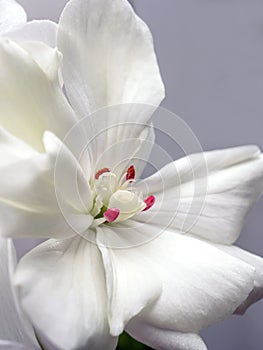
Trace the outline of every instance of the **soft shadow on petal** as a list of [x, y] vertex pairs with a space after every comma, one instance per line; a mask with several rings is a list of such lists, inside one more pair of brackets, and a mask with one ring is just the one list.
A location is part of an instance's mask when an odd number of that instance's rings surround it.
[[82, 238], [76, 238], [60, 241], [50, 240], [34, 249], [23, 258], [18, 265], [15, 282], [22, 305], [36, 328], [40, 330], [52, 343], [60, 349], [76, 350], [93, 349], [115, 349], [117, 339], [110, 336], [107, 315], [107, 300], [104, 271], [100, 253], [96, 245], [90, 243]]
[[160, 225], [193, 234], [217, 243], [232, 244], [239, 236], [246, 216], [250, 208], [263, 192], [263, 158], [257, 146], [245, 146], [241, 147], [220, 150], [191, 155], [169, 164], [152, 176], [137, 186], [138, 190], [147, 188], [146, 194], [155, 195], [157, 204], [148, 212], [139, 214], [133, 219], [142, 222], [147, 221], [153, 225]]
[[207, 350], [207, 348], [200, 336], [198, 334], [188, 333], [182, 333], [173, 331], [166, 329], [157, 328], [148, 324], [143, 323], [136, 319], [131, 321], [126, 328], [126, 332], [128, 333], [137, 340], [155, 349], [170, 350]]
[[24, 10], [21, 5], [20, 5], [14, 0], [1, 0], [0, 3], [0, 35], [3, 35], [14, 27], [21, 24], [25, 23], [27, 19], [27, 16]]

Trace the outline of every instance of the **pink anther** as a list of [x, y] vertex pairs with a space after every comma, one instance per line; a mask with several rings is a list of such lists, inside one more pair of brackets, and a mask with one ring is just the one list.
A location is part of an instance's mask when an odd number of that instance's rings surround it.
[[104, 213], [105, 214], [103, 214], [106, 220], [111, 223], [112, 222], [114, 222], [118, 217], [120, 213], [120, 210], [116, 208], [109, 208], [111, 209], [107, 209]]
[[144, 201], [146, 205], [145, 209], [142, 211], [146, 211], [150, 209], [154, 204], [156, 199], [155, 200], [155, 196], [152, 195], [150, 196], [144, 200]]
[[135, 168], [132, 164], [128, 169], [126, 173], [126, 181], [133, 180], [135, 177]]

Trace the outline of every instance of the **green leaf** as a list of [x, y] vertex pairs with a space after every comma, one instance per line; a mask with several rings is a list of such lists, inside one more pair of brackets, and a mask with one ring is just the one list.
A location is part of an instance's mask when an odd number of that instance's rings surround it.
[[119, 338], [119, 340], [117, 350], [147, 350], [152, 349], [142, 344], [136, 341], [132, 338], [126, 333], [123, 333]]

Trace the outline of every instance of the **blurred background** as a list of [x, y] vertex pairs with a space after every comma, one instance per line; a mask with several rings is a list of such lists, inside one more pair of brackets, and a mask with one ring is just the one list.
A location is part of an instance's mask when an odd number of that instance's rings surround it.
[[[151, 29], [164, 82], [167, 96], [162, 105], [184, 119], [196, 134], [204, 150], [209, 150], [245, 144], [258, 144], [263, 150], [263, 0], [133, 0], [132, 2], [139, 16], [145, 20]], [[250, 308], [244, 317], [235, 316], [204, 331], [203, 336], [210, 350], [261, 350], [263, 346], [263, 300]], [[263, 255], [263, 199], [258, 202], [250, 214], [237, 244], [242, 247], [261, 256]], [[48, 18], [57, 21], [67, 0], [18, 0], [26, 9], [30, 19]], [[120, 340], [119, 349], [140, 350], [147, 348], [132, 341], [125, 334]], [[178, 157], [176, 150], [168, 149], [174, 158]]]

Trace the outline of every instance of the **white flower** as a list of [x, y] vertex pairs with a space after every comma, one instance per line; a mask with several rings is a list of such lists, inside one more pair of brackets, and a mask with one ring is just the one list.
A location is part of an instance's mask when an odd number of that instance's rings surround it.
[[40, 349], [37, 342], [33, 329], [25, 315], [21, 311], [17, 302], [16, 294], [12, 283], [13, 273], [16, 267], [16, 258], [15, 249], [11, 240], [0, 238], [0, 278], [1, 282], [0, 297], [0, 350], [35, 350]]
[[197, 154], [169, 164], [154, 175], [140, 183], [132, 183], [136, 172], [140, 176], [143, 162], [138, 161], [149, 156], [148, 140], [152, 141], [151, 114], [164, 97], [164, 90], [153, 48], [151, 35], [146, 25], [138, 18], [125, 0], [71, 0], [63, 11], [58, 30], [58, 49], [63, 54], [62, 71], [69, 104], [57, 82], [58, 60], [49, 60], [49, 71], [38, 65], [31, 54], [13, 42], [4, 40], [0, 45], [0, 158], [0, 233], [7, 237], [45, 237], [52, 238], [27, 254], [18, 264], [15, 281], [22, 305], [36, 329], [40, 330], [60, 349], [114, 349], [119, 335], [124, 329], [137, 339], [157, 349], [202, 350], [206, 348], [198, 334], [201, 329], [232, 313], [237, 309], [241, 311], [262, 295], [263, 277], [263, 263], [261, 259], [231, 245], [238, 237], [246, 214], [263, 189], [263, 158], [257, 147], [249, 146]]

